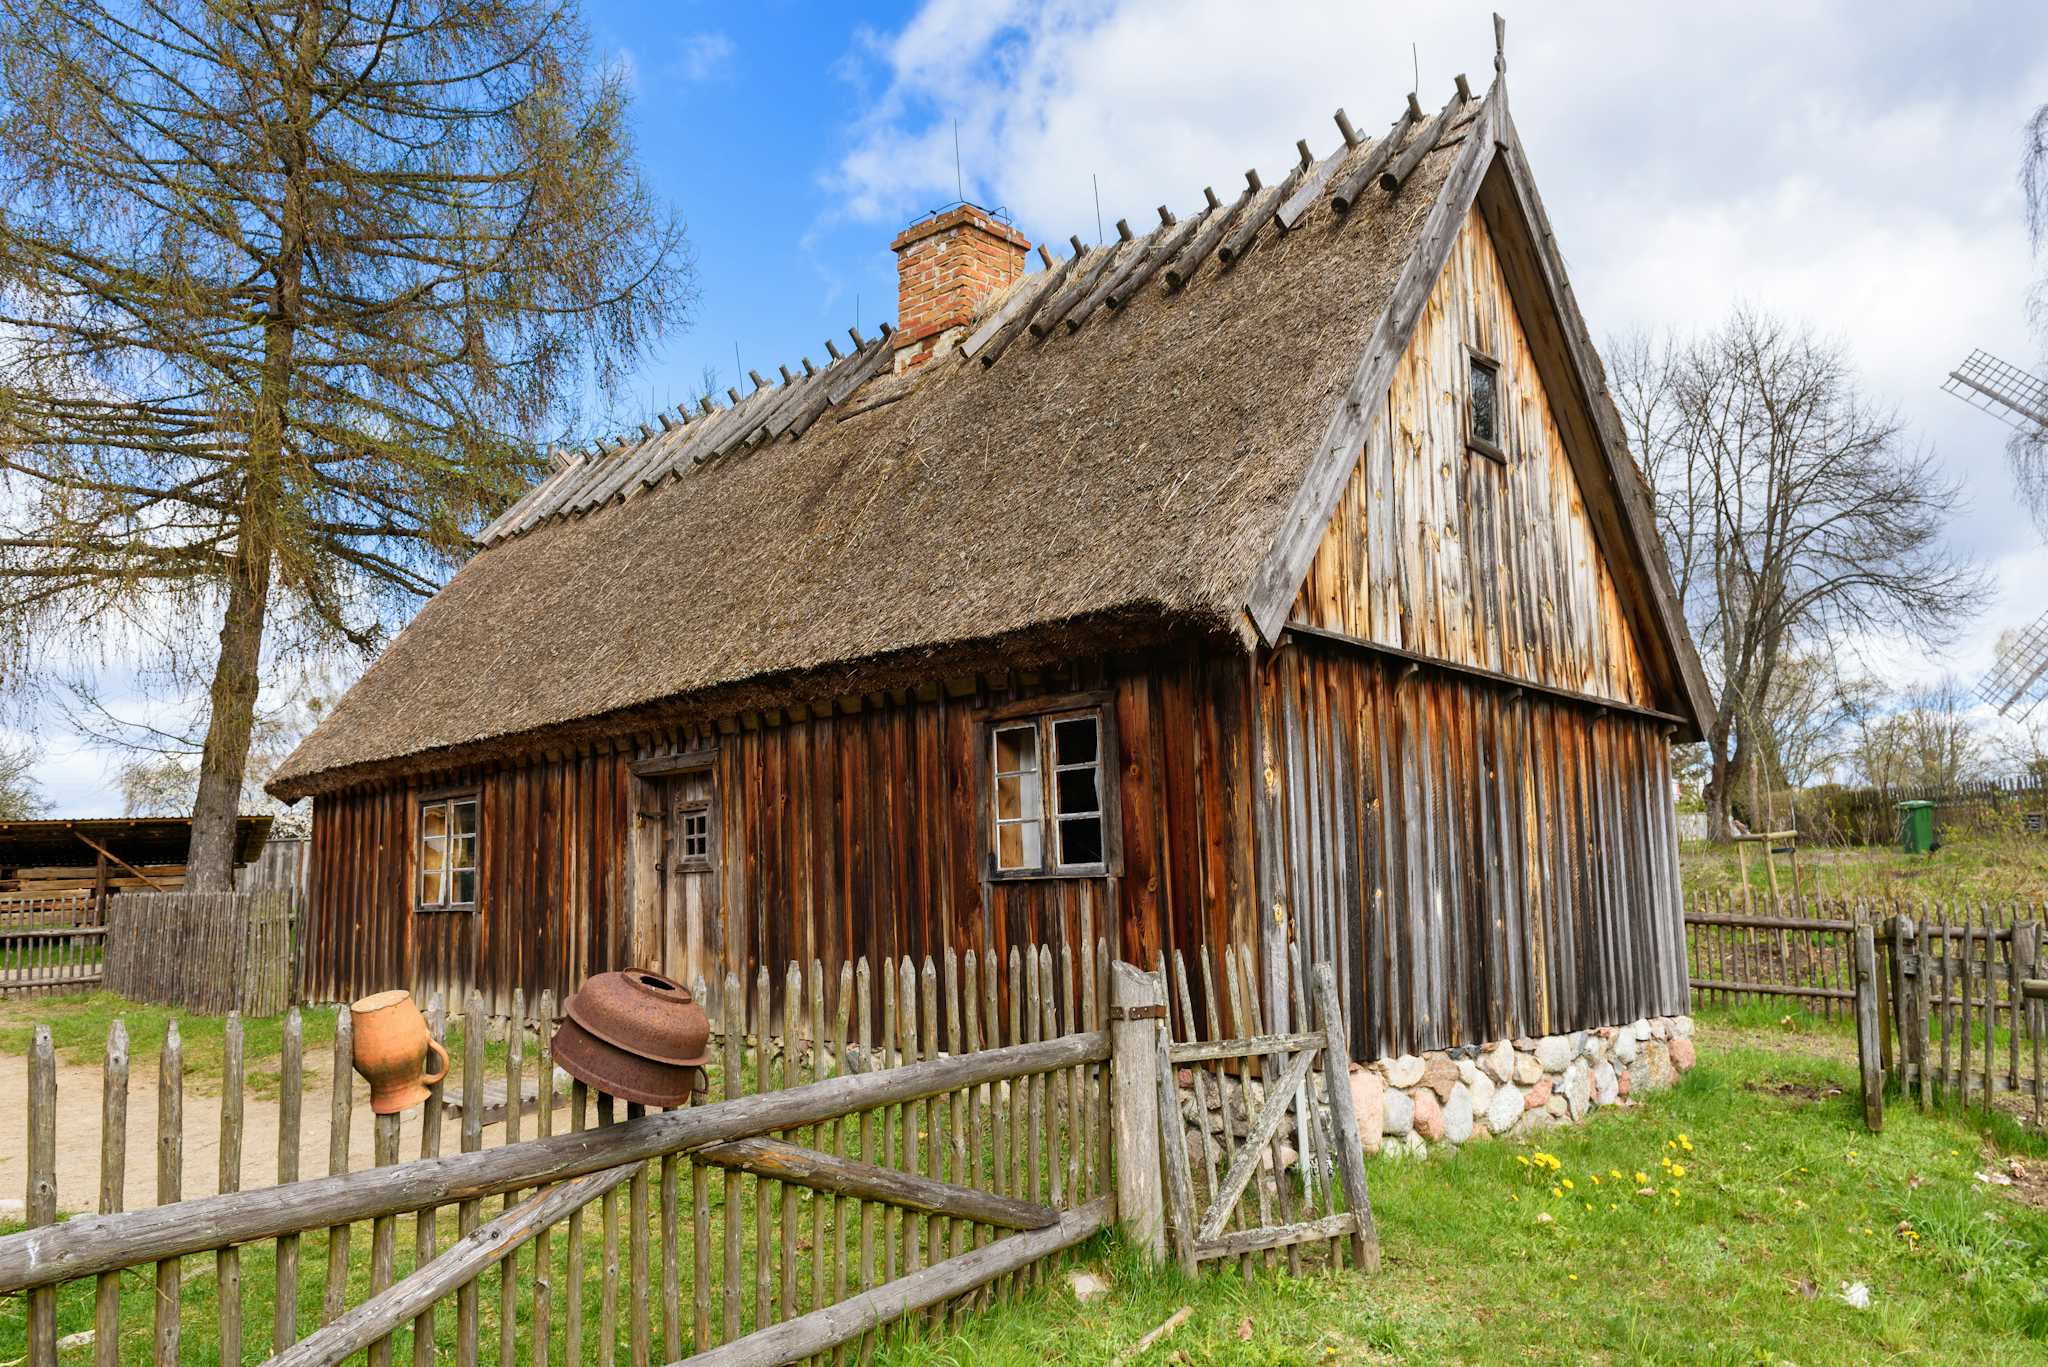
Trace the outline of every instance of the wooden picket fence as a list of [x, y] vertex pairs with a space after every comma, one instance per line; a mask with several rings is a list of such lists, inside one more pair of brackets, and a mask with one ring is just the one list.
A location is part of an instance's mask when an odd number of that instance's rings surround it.
[[1866, 1115], [1873, 1129], [1881, 1127], [1885, 1090], [1891, 1084], [1925, 1108], [1940, 1100], [1981, 1107], [2005, 1106], [2019, 1119], [2041, 1130], [2048, 1101], [2048, 1074], [2043, 1067], [2043, 1045], [2048, 1026], [2048, 981], [2042, 978], [2041, 946], [2048, 929], [2039, 920], [2001, 923], [1986, 911], [1954, 916], [1941, 909], [1922, 917], [1902, 913], [1857, 929], [1857, 1013]]
[[[558, 1096], [545, 1039], [516, 1020], [462, 1033], [459, 1065], [418, 1112], [418, 1162], [400, 1162], [401, 1118], [374, 1119], [372, 1170], [350, 1172], [356, 1098], [345, 1013], [337, 1026], [326, 1178], [301, 1174], [302, 1055], [295, 1010], [287, 1019], [279, 1085], [277, 1186], [245, 1189], [242, 1141], [248, 1104], [240, 1016], [229, 1017], [223, 1067], [217, 1195], [195, 1197], [184, 1189], [182, 1047], [172, 1031], [158, 1071], [157, 1206], [124, 1212], [128, 1084], [125, 1034], [114, 1028], [99, 1096], [58, 1098], [50, 1033], [39, 1028], [32, 1043], [27, 1232], [0, 1239], [0, 1293], [27, 1292], [31, 1363], [55, 1363], [58, 1341], [88, 1327], [56, 1322], [59, 1285], [93, 1278], [91, 1329], [97, 1361], [238, 1360], [265, 1339], [282, 1362], [332, 1363], [364, 1350], [378, 1367], [452, 1350], [461, 1362], [670, 1362], [692, 1352], [710, 1361], [787, 1361], [871, 1338], [886, 1321], [958, 1315], [985, 1287], [1038, 1277], [1039, 1261], [1090, 1236], [1109, 1219], [1107, 944], [1084, 954], [1013, 948], [1006, 964], [962, 958], [846, 966], [834, 982], [821, 968], [723, 984], [728, 1016], [715, 1035], [717, 1102], [653, 1115], [574, 1085]], [[98, 1104], [107, 1118], [98, 1214], [57, 1224], [55, 1141], [60, 1106]], [[459, 1154], [443, 1157], [444, 1115], [460, 1094]], [[482, 1130], [495, 1121], [506, 1142], [485, 1150]], [[246, 1245], [266, 1242], [271, 1253], [244, 1266]], [[246, 1277], [262, 1286], [252, 1323]], [[134, 1294], [138, 1274], [153, 1281], [153, 1295]], [[485, 1081], [504, 1077], [494, 1108]]]
[[1732, 1005], [1767, 1001], [1799, 1004], [1827, 1017], [1850, 1014], [1855, 998], [1855, 930], [1859, 924], [1881, 925], [1889, 916], [1906, 915], [1921, 923], [2005, 927], [2041, 920], [2042, 908], [2026, 903], [1969, 903], [1882, 901], [1786, 897], [1745, 899], [1725, 893], [1694, 895], [1685, 910], [1689, 977], [1694, 1005]]
[[106, 929], [102, 913], [102, 901], [90, 892], [58, 894], [0, 896], [0, 998], [89, 990], [101, 982]]
[[290, 1002], [296, 900], [289, 890], [239, 893], [126, 893], [112, 899], [107, 916], [104, 986], [132, 1000], [211, 1014], [235, 1011], [248, 1016], [277, 1016]]

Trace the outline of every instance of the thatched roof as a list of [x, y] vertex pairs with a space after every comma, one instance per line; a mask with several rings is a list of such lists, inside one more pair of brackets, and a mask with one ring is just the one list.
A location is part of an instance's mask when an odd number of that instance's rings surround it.
[[450, 763], [582, 723], [731, 698], [751, 682], [828, 697], [884, 668], [1047, 648], [1045, 642], [1188, 631], [1252, 636], [1247, 593], [1274, 548], [1452, 170], [1492, 155], [1473, 134], [1484, 105], [1476, 96], [1305, 165], [1282, 184], [1230, 198], [1191, 228], [1185, 221], [1029, 275], [989, 305], [969, 347], [899, 378], [888, 372], [886, 339], [875, 339], [818, 373], [763, 387], [733, 407], [569, 463], [484, 532], [481, 549], [431, 601], [272, 779], [271, 791], [292, 798], [388, 768]]

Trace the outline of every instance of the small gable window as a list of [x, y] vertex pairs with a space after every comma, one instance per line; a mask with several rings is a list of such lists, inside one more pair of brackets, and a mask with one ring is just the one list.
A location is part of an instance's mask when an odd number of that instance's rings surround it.
[[417, 906], [422, 911], [471, 909], [476, 901], [478, 858], [478, 800], [475, 792], [432, 796], [419, 805]]
[[1055, 712], [994, 722], [989, 730], [989, 863], [996, 877], [1098, 876], [1111, 871], [1114, 830], [1110, 809], [1104, 713], [1100, 708]]
[[681, 828], [680, 866], [685, 871], [709, 869], [710, 865], [710, 807], [707, 800], [683, 807], [680, 812]]
[[1506, 460], [1501, 442], [1498, 362], [1477, 353], [1468, 353], [1468, 445], [1473, 451], [1498, 461]]

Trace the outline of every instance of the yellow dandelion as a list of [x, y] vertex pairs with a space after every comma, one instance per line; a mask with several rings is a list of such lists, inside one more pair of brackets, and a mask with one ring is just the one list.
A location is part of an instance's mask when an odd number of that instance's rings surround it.
[[1670, 1168], [1670, 1172], [1673, 1178], [1682, 1178], [1685, 1174], [1686, 1169], [1683, 1164], [1673, 1164]]
[[1617, 1169], [1610, 1169], [1609, 1176], [1614, 1180], [1619, 1181], [1623, 1180], [1623, 1174]]
[[1644, 1186], [1648, 1184], [1649, 1180], [1646, 1174], [1639, 1170], [1634, 1175], [1634, 1181], [1637, 1186]]
[[1568, 1274], [1568, 1280], [1575, 1282], [1579, 1279], [1577, 1274]]
[[1561, 1198], [1562, 1194], [1562, 1190], [1556, 1186], [1551, 1187], [1551, 1193], [1554, 1198]]
[[1618, 1210], [1618, 1204], [1610, 1202], [1607, 1207], [1609, 1211], [1614, 1211]]
[[1516, 1154], [1516, 1161], [1523, 1166], [1529, 1166], [1531, 1160], [1525, 1155]]
[[1681, 1148], [1687, 1152], [1691, 1152], [1693, 1148], [1693, 1144], [1685, 1134], [1681, 1133], [1679, 1136], [1679, 1143]]
[[1512, 1202], [1519, 1202], [1519, 1195], [1511, 1192], [1507, 1198]]
[[1562, 1187], [1567, 1190], [1571, 1190], [1575, 1189], [1573, 1179], [1566, 1178], [1561, 1181]]
[[1589, 1176], [1592, 1183], [1596, 1186], [1600, 1185], [1601, 1181], [1601, 1177], [1597, 1174], [1590, 1174]]

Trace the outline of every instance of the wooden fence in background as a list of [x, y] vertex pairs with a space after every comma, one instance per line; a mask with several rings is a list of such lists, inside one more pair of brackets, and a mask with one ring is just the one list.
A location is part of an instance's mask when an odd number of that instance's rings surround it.
[[[2042, 907], [2024, 903], [1914, 902], [1782, 897], [1774, 901], [1760, 896], [1747, 906], [1738, 896], [1695, 894], [1686, 907], [1688, 971], [1694, 1005], [1732, 1005], [1766, 1001], [1801, 1005], [1826, 1016], [1849, 1015], [1855, 996], [1854, 938], [1858, 924], [1881, 925], [1889, 916], [1906, 915], [1921, 923], [2003, 928], [2042, 920]], [[2011, 1012], [2001, 997], [2000, 1011]]]
[[105, 986], [133, 1000], [211, 1014], [235, 1011], [250, 1016], [279, 1015], [290, 1002], [292, 954], [296, 902], [291, 892], [273, 891], [246, 893], [206, 893], [124, 894], [112, 900], [107, 918]]
[[[1013, 950], [1006, 964], [956, 958], [787, 972], [776, 994], [765, 970], [752, 985], [725, 982], [729, 1018], [715, 1036], [714, 1105], [650, 1116], [575, 1085], [559, 1096], [543, 1031], [512, 1021], [463, 1032], [456, 1067], [420, 1110], [419, 1158], [443, 1154], [445, 1113], [460, 1095], [459, 1158], [351, 1174], [356, 1091], [345, 1011], [335, 1037], [326, 1178], [303, 1178], [300, 1145], [303, 1060], [293, 1011], [279, 1068], [276, 1187], [244, 1190], [243, 1137], [249, 1104], [241, 1018], [230, 1017], [220, 1089], [217, 1197], [185, 1190], [183, 1052], [175, 1030], [166, 1038], [157, 1076], [156, 1208], [124, 1213], [129, 1059], [117, 1025], [98, 1096], [59, 1098], [49, 1033], [38, 1030], [31, 1059], [28, 1232], [0, 1239], [0, 1293], [27, 1291], [32, 1364], [55, 1363], [57, 1339], [91, 1329], [99, 1361], [239, 1360], [265, 1342], [288, 1361], [329, 1363], [366, 1350], [377, 1367], [452, 1351], [461, 1362], [668, 1362], [694, 1351], [713, 1361], [778, 1361], [815, 1354], [906, 1314], [957, 1314], [968, 1291], [1037, 1274], [1038, 1260], [1102, 1227], [1110, 1173], [1106, 942], [1085, 953]], [[57, 1224], [55, 1132], [59, 1108], [93, 1105], [107, 1117], [98, 1215]], [[375, 1118], [372, 1168], [401, 1164], [399, 1117]], [[58, 1283], [93, 1278], [92, 1301], [66, 1297], [60, 1323]], [[503, 1146], [483, 1152], [484, 1125], [503, 1123]], [[496, 1109], [485, 1086], [503, 1078]]]
[[90, 892], [45, 895], [0, 895], [0, 997], [83, 991], [99, 984], [102, 978], [103, 947], [106, 933], [99, 900]]

